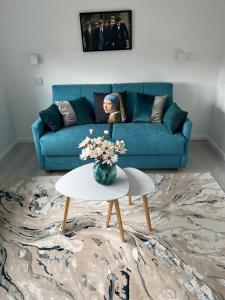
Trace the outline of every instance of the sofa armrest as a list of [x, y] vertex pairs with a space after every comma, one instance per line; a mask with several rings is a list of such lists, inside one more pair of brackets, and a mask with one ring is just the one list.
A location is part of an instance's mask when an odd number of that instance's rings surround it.
[[187, 118], [184, 123], [181, 131], [185, 138], [189, 140], [190, 140], [192, 129], [192, 122], [190, 121], [191, 120]]
[[182, 168], [186, 167], [188, 159], [189, 146], [190, 142], [191, 135], [192, 129], [192, 122], [187, 118], [185, 121], [181, 130], [181, 132], [185, 138], [184, 150], [183, 154], [181, 158], [181, 168]]
[[40, 118], [38, 118], [32, 125], [32, 130], [33, 134], [34, 132], [40, 137], [42, 136], [45, 130], [45, 128], [44, 124]]
[[46, 168], [44, 158], [42, 154], [41, 148], [40, 141], [41, 136], [44, 134], [45, 128], [44, 124], [40, 118], [39, 118], [33, 123], [32, 128], [32, 132], [35, 146], [37, 157], [39, 162], [40, 168], [46, 170]]

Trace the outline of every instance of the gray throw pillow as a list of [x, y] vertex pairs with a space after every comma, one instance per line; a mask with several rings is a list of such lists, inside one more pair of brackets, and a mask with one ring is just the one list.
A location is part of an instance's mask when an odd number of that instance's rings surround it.
[[162, 123], [163, 114], [166, 102], [167, 95], [164, 96], [155, 96], [155, 97], [152, 109], [151, 119], [151, 123]]
[[77, 118], [75, 112], [72, 107], [69, 101], [57, 101], [55, 102], [63, 118], [64, 126], [66, 127], [71, 126], [77, 123]]

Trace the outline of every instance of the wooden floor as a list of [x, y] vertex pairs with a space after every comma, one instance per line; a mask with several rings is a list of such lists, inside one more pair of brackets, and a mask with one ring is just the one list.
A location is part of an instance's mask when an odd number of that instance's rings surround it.
[[[0, 185], [5, 181], [8, 176], [46, 176], [46, 172], [39, 170], [33, 143], [19, 143], [9, 155], [4, 160], [0, 162]], [[207, 141], [192, 141], [190, 147], [190, 155], [188, 164], [187, 168], [180, 172], [210, 172], [223, 189], [225, 192], [225, 162], [217, 153], [208, 143]], [[174, 172], [175, 170], [145, 170], [153, 173]], [[49, 175], [60, 175], [66, 172], [50, 172]]]

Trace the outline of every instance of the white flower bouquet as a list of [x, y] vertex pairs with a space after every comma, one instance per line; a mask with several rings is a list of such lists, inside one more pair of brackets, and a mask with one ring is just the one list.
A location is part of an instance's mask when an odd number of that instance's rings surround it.
[[[108, 134], [109, 136], [109, 132], [110, 131], [106, 130], [104, 132], [104, 136], [102, 136], [95, 138], [91, 138], [87, 136], [79, 145], [79, 148], [83, 148], [81, 153], [80, 155], [80, 159], [85, 160], [89, 159], [90, 158], [104, 165], [105, 164], [112, 166], [113, 165], [118, 161], [118, 155], [122, 154], [121, 155], [126, 153], [125, 144], [123, 140], [119, 141], [119, 140], [112, 142], [107, 139]], [[89, 131], [92, 136], [95, 130], [91, 129]]]

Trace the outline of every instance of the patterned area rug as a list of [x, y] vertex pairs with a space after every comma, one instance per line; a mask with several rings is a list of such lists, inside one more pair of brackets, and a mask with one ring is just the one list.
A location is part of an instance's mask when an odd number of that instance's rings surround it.
[[107, 203], [83, 202], [73, 199], [71, 203], [65, 235], [60, 234], [59, 230], [63, 215], [63, 197], [56, 192], [54, 186], [59, 177], [10, 178], [0, 190], [0, 299], [36, 299], [40, 300], [51, 299], [83, 299], [87, 300], [104, 299], [111, 300], [124, 299], [128, 300], [157, 299], [163, 300], [178, 299], [225, 299], [225, 194], [209, 173], [197, 174], [181, 174], [150, 175], [156, 186], [156, 192], [149, 197], [149, 203], [153, 228], [152, 234], [148, 234], [142, 201], [136, 197], [133, 205], [129, 206], [125, 197], [119, 201], [126, 235], [127, 243], [121, 242], [115, 216], [111, 219], [111, 227], [105, 230], [104, 225]]

